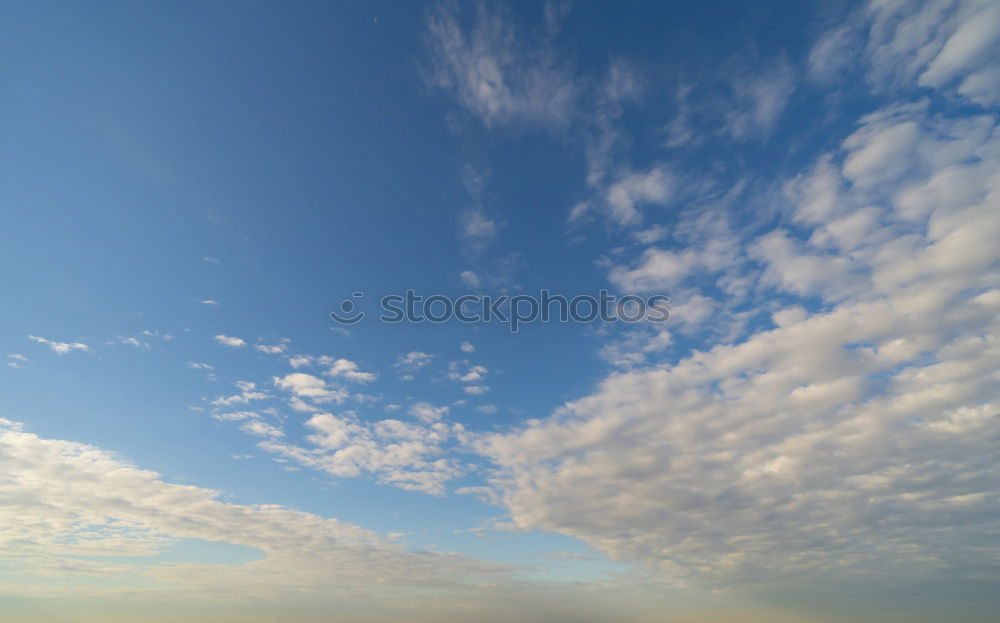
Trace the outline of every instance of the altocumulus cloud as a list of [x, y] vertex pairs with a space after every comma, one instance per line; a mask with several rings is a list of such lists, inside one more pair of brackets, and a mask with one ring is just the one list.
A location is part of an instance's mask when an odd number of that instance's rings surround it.
[[[710, 250], [648, 251], [636, 268], [611, 267], [610, 279], [632, 290], [665, 283], [681, 288], [692, 273], [714, 274], [723, 292], [740, 274], [758, 276], [743, 292], [787, 303], [774, 308], [769, 325], [740, 338], [697, 350], [679, 361], [612, 375], [593, 393], [517, 430], [478, 437], [476, 447], [502, 468], [491, 483], [517, 528], [571, 534], [616, 559], [642, 562], [671, 582], [693, 580], [718, 585], [817, 579], [971, 577], [995, 564], [1000, 551], [995, 534], [1000, 505], [1000, 472], [992, 458], [999, 433], [1000, 277], [995, 247], [1000, 235], [1000, 139], [994, 114], [947, 115], [919, 98], [865, 114], [837, 147], [782, 184], [783, 226], [733, 240], [725, 257]], [[866, 15], [868, 72], [978, 102], [996, 103], [980, 79], [988, 50], [996, 50], [1000, 25], [988, 3], [959, 3], [934, 27], [919, 31], [939, 5], [875, 3]], [[822, 40], [826, 47], [855, 36], [840, 31]], [[909, 49], [908, 65], [892, 61]], [[818, 68], [827, 50], [813, 55]], [[824, 79], [837, 72], [823, 65]]]

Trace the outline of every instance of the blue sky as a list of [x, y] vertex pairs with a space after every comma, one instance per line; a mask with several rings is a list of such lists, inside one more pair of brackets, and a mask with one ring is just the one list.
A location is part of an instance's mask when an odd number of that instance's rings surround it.
[[[350, 620], [725, 621], [986, 621], [997, 606], [998, 434], [1000, 170], [1000, 9], [989, 1], [864, 3], [226, 3], [12, 3], [0, 9], [1, 281], [9, 295], [0, 310], [0, 544], [0, 620], [319, 621], [334, 610]], [[544, 288], [562, 294], [669, 295], [669, 323], [530, 323], [515, 334], [499, 323], [384, 323], [375, 318], [380, 295], [533, 294]], [[327, 315], [356, 291], [367, 319], [345, 328]]]

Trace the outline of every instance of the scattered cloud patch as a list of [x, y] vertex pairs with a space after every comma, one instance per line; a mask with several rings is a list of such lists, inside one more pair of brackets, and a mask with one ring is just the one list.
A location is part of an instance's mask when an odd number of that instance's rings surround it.
[[280, 377], [274, 377], [273, 381], [276, 387], [290, 392], [297, 398], [310, 400], [314, 403], [327, 403], [331, 402], [340, 403], [348, 398], [348, 392], [339, 386], [329, 384], [321, 378], [309, 374], [297, 372]]
[[397, 360], [393, 365], [394, 368], [403, 373], [412, 373], [428, 365], [432, 362], [434, 355], [418, 351], [413, 351], [400, 355]]
[[62, 355], [77, 350], [88, 353], [91, 349], [85, 344], [80, 342], [71, 342], [73, 343], [55, 341], [42, 337], [31, 335], [27, 335], [28, 339], [49, 346], [55, 353]]
[[246, 342], [241, 338], [229, 336], [223, 334], [215, 335], [213, 339], [224, 346], [235, 348], [240, 348], [246, 346]]
[[333, 361], [328, 369], [324, 374], [330, 377], [337, 378], [344, 378], [348, 380], [360, 383], [369, 383], [375, 380], [378, 375], [372, 372], [364, 372], [360, 370], [358, 364], [352, 361], [341, 358]]

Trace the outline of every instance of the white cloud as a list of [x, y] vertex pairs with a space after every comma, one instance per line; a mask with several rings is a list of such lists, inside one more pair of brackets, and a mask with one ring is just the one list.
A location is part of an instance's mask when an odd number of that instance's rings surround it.
[[206, 363], [192, 362], [188, 362], [187, 366], [192, 369], [211, 370], [214, 368]]
[[631, 269], [620, 266], [614, 267], [609, 274], [609, 281], [627, 292], [666, 291], [680, 283], [695, 271], [699, 265], [697, 252], [690, 249], [676, 252], [662, 249], [650, 248], [643, 253], [637, 267]]
[[547, 39], [536, 37], [529, 41], [525, 33], [515, 33], [509, 13], [501, 7], [493, 9], [479, 4], [472, 28], [467, 31], [460, 25], [459, 5], [441, 3], [431, 12], [427, 21], [427, 42], [431, 56], [431, 66], [425, 77], [429, 85], [449, 91], [471, 113], [477, 117], [488, 127], [525, 123], [546, 126], [563, 127], [569, 123], [574, 111], [576, 93], [571, 74], [559, 61]]
[[398, 357], [396, 363], [393, 364], [393, 367], [403, 372], [407, 372], [412, 373], [430, 364], [433, 359], [434, 355], [418, 351], [412, 351]]
[[287, 345], [284, 343], [280, 343], [276, 345], [255, 344], [254, 348], [259, 351], [268, 354], [284, 354], [287, 350]]
[[586, 221], [588, 218], [592, 210], [591, 204], [587, 201], [582, 201], [573, 205], [567, 217], [567, 223], [570, 225], [576, 225]]
[[485, 239], [493, 237], [496, 233], [497, 226], [494, 220], [486, 216], [482, 210], [478, 209], [464, 211], [462, 218], [462, 234], [468, 238]]
[[60, 355], [68, 353], [74, 350], [79, 350], [85, 352], [91, 351], [90, 349], [86, 344], [79, 342], [70, 343], [53, 341], [46, 338], [32, 335], [27, 335], [28, 339], [48, 346], [55, 352]]
[[214, 336], [214, 339], [219, 343], [228, 347], [238, 348], [246, 346], [246, 342], [242, 338], [228, 336], [221, 334]]
[[608, 278], [611, 283], [627, 292], [654, 292], [658, 294], [674, 293], [677, 287], [691, 277], [696, 275], [704, 277], [726, 271], [739, 264], [742, 260], [738, 243], [726, 238], [719, 238], [706, 243], [700, 248], [687, 247], [683, 250], [675, 251], [658, 248], [650, 248], [642, 253], [635, 267], [615, 266], [609, 271]]
[[[405, 586], [442, 588], [466, 581], [471, 577], [502, 579], [503, 567], [473, 561], [451, 554], [407, 551], [405, 544], [394, 544], [375, 533], [344, 522], [271, 504], [244, 505], [221, 502], [218, 491], [164, 482], [158, 474], [135, 467], [98, 448], [67, 441], [43, 439], [8, 421], [0, 421], [0, 473], [18, 476], [0, 479], [0, 496], [7, 502], [0, 514], [5, 530], [0, 538], [8, 571], [23, 579], [7, 585], [9, 593], [53, 599], [72, 596], [160, 599], [172, 594], [187, 600], [225, 596], [245, 599], [312, 594], [341, 600], [364, 586], [369, 596], [376, 586], [387, 586], [385, 597]], [[178, 540], [188, 539], [227, 543], [259, 550], [261, 559], [236, 565], [211, 560], [194, 563], [149, 560]]]
[[481, 284], [481, 280], [477, 273], [471, 270], [465, 270], [460, 273], [460, 279], [465, 286], [472, 289], [479, 288]]
[[197, 302], [204, 305], [215, 306], [219, 305], [218, 301], [211, 299], [201, 299]]
[[949, 93], [969, 97], [972, 101], [985, 106], [993, 105], [1000, 101], [1000, 88], [989, 84], [987, 76], [996, 71], [994, 60], [1000, 45], [1000, 9], [993, 3], [976, 0], [953, 2], [871, 2], [866, 13], [870, 33], [865, 59], [869, 65], [869, 80], [875, 88], [884, 91], [911, 84], [943, 90]]
[[791, 66], [785, 57], [780, 57], [762, 71], [733, 78], [730, 85], [735, 96], [724, 116], [726, 132], [734, 139], [743, 140], [754, 138], [769, 138], [795, 89], [795, 77]]
[[605, 202], [610, 220], [622, 226], [631, 226], [637, 224], [643, 219], [638, 207], [644, 204], [660, 205], [665, 203], [670, 198], [674, 184], [671, 174], [662, 165], [655, 165], [643, 172], [623, 174], [605, 190]]
[[987, 59], [986, 55], [991, 49], [995, 50], [1000, 39], [1000, 5], [991, 2], [979, 10], [968, 14], [948, 37], [940, 51], [927, 66], [918, 79], [918, 84], [936, 87], [940, 87], [962, 74], [974, 68]]
[[843, 175], [855, 184], [865, 187], [872, 187], [891, 182], [910, 172], [915, 155], [914, 151], [920, 142], [921, 134], [920, 128], [915, 121], [911, 120], [904, 109], [902, 118], [897, 118], [897, 111], [893, 111], [888, 116], [882, 113], [876, 113], [865, 118], [862, 127], [844, 141], [845, 148], [849, 151], [849, 155], [843, 166]]
[[560, 532], [583, 540], [614, 558], [644, 562], [672, 581], [727, 585], [811, 578], [839, 580], [890, 577], [900, 582], [944, 572], [955, 578], [973, 578], [1000, 555], [996, 542], [987, 538], [1000, 511], [1000, 472], [987, 461], [1000, 428], [996, 370], [1000, 369], [1000, 267], [994, 246], [1000, 235], [1000, 137], [992, 116], [954, 118], [931, 114], [925, 106], [890, 107], [861, 119], [857, 132], [786, 187], [798, 230], [778, 229], [729, 243], [730, 252], [649, 250], [636, 268], [612, 271], [624, 288], [641, 289], [680, 283], [695, 269], [760, 266], [764, 272], [752, 293], [761, 300], [774, 300], [780, 291], [809, 305], [774, 305], [773, 323], [737, 340], [694, 351], [679, 361], [612, 374], [594, 393], [516, 431], [482, 436], [476, 447], [504, 469], [493, 484], [517, 529]]
[[860, 286], [853, 272], [858, 269], [849, 257], [833, 253], [820, 253], [808, 248], [790, 238], [786, 231], [777, 230], [760, 238], [751, 248], [750, 252], [752, 256], [760, 259], [767, 267], [764, 277], [767, 282], [784, 291], [804, 296], [823, 294], [825, 298], [838, 299]]
[[228, 396], [219, 396], [210, 403], [215, 406], [230, 406], [236, 404], [246, 404], [252, 401], [267, 399], [271, 397], [266, 393], [259, 390], [254, 382], [238, 381], [234, 384], [240, 389], [240, 393]]
[[668, 233], [667, 229], [660, 225], [656, 224], [646, 229], [632, 232], [633, 237], [639, 242], [643, 244], [651, 244], [662, 240], [667, 237]]
[[481, 380], [485, 377], [489, 369], [482, 365], [474, 365], [469, 363], [467, 359], [459, 361], [453, 361], [449, 363], [449, 371], [448, 376], [449, 380], [458, 382], [469, 383]]
[[472, 353], [476, 351], [475, 346], [471, 342], [467, 341], [463, 341], [460, 346], [461, 350], [466, 353]]
[[858, 28], [853, 24], [849, 23], [836, 26], [822, 35], [813, 46], [809, 54], [807, 63], [809, 76], [812, 80], [823, 83], [831, 83], [842, 77], [854, 58], [855, 49], [860, 44]]
[[260, 418], [260, 414], [254, 411], [236, 411], [232, 412], [225, 412], [213, 413], [211, 417], [219, 421], [236, 421], [255, 420]]
[[448, 408], [437, 408], [430, 405], [420, 405], [417, 411], [423, 415], [421, 425], [392, 419], [381, 420], [372, 424], [362, 424], [354, 412], [346, 412], [338, 416], [327, 413], [314, 413], [305, 425], [314, 432], [306, 437], [311, 447], [268, 441], [259, 444], [262, 449], [305, 466], [339, 477], [356, 477], [372, 473], [378, 482], [406, 490], [417, 491], [434, 495], [443, 495], [445, 484], [463, 472], [451, 459], [439, 457], [443, 452], [442, 445], [462, 429], [459, 425], [449, 425], [439, 420]]
[[160, 331], [145, 329], [142, 331], [142, 335], [148, 337], [158, 337], [163, 340], [168, 341], [174, 339], [174, 336], [168, 333], [161, 333]]
[[270, 424], [258, 419], [252, 419], [242, 424], [240, 429], [245, 432], [252, 435], [271, 439], [284, 437], [284, 432], [280, 429]]
[[692, 123], [692, 118], [694, 114], [690, 99], [693, 86], [689, 84], [682, 84], [676, 89], [674, 98], [677, 105], [677, 109], [673, 119], [664, 127], [665, 138], [664, 146], [668, 148], [677, 148], [694, 145], [700, 142], [700, 136], [696, 133]]
[[293, 373], [280, 377], [274, 377], [273, 381], [276, 386], [292, 393], [297, 397], [309, 399], [316, 403], [326, 403], [331, 402], [342, 403], [348, 396], [347, 391], [340, 387], [328, 384], [324, 380], [312, 375], [304, 373]]
[[139, 348], [149, 349], [150, 347], [148, 343], [140, 341], [137, 337], [129, 337], [125, 338], [121, 337], [118, 337], [118, 341], [122, 344]]
[[469, 385], [462, 388], [467, 393], [473, 395], [479, 395], [485, 393], [489, 391], [489, 387], [484, 385]]
[[[667, 349], [673, 342], [673, 335], [670, 329], [665, 328], [641, 326], [628, 331], [620, 338], [607, 343], [600, 349], [600, 356], [617, 367], [630, 368], [647, 363], [647, 358], [651, 355], [660, 353]], [[687, 305], [674, 303], [672, 312], [678, 316], [672, 324], [676, 326], [679, 322], [697, 324], [708, 316], [712, 309], [704, 310], [691, 308], [691, 300]]]
[[409, 414], [415, 417], [422, 422], [427, 423], [431, 423], [439, 421], [448, 413], [450, 407], [444, 406], [438, 407], [426, 402], [418, 402], [409, 408]]
[[359, 383], [368, 383], [375, 380], [378, 376], [376, 373], [368, 372], [364, 372], [360, 370], [357, 363], [346, 359], [341, 358], [335, 360], [331, 363], [329, 368], [324, 374], [331, 377], [341, 377]]

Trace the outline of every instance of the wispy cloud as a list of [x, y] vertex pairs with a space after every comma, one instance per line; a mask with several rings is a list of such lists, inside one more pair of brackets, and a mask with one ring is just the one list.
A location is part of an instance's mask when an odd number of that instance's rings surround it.
[[144, 349], [149, 349], [150, 347], [149, 343], [140, 341], [137, 337], [122, 337], [118, 336], [118, 342], [121, 344]]
[[61, 342], [50, 340], [46, 338], [32, 335], [27, 335], [28, 339], [49, 346], [55, 352], [60, 355], [68, 353], [74, 350], [78, 350], [86, 352], [91, 350], [86, 344], [79, 342]]
[[451, 92], [460, 103], [488, 127], [524, 123], [560, 128], [568, 125], [575, 111], [577, 92], [570, 69], [559, 58], [546, 33], [515, 32], [512, 16], [501, 6], [488, 7], [484, 2], [477, 5], [472, 27], [468, 29], [462, 28], [460, 16], [462, 4], [439, 3], [430, 11], [426, 23], [426, 41], [432, 59], [424, 77], [428, 84]]
[[392, 366], [401, 372], [408, 373], [414, 372], [428, 365], [432, 362], [434, 355], [419, 351], [411, 351], [411, 352], [400, 355]]

